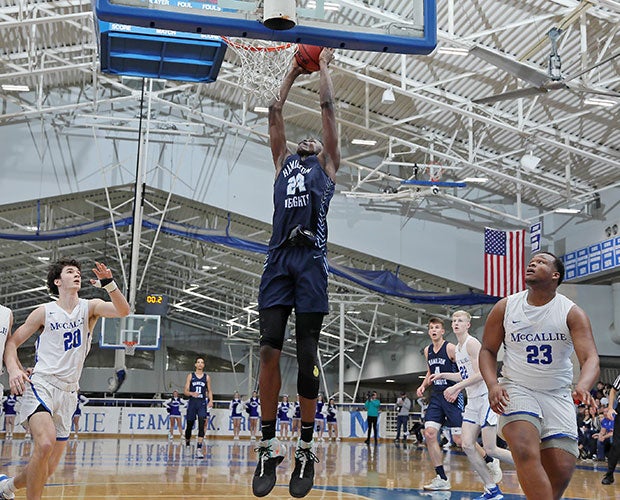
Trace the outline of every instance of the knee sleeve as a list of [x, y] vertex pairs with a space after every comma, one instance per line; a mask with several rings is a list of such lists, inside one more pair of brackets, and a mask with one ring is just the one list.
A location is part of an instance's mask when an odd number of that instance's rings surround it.
[[190, 439], [195, 420], [187, 420], [186, 424], [185, 435], [186, 439]]
[[313, 399], [317, 398], [319, 389], [319, 374], [320, 376], [318, 353], [318, 343], [320, 330], [322, 325], [323, 313], [304, 313], [296, 315], [296, 339], [297, 349], [298, 371], [297, 389], [300, 396], [309, 399]]
[[292, 308], [286, 307], [273, 307], [271, 308], [263, 309], [259, 311], [259, 319], [260, 335], [259, 346], [267, 345], [281, 351], [283, 346], [286, 326]]
[[200, 437], [204, 437], [205, 435], [205, 423], [206, 419], [202, 417], [199, 417], [198, 420], [198, 436]]

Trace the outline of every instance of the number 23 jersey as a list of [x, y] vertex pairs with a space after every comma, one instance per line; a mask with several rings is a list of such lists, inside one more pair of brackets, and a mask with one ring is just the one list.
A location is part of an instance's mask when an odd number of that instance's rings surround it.
[[548, 303], [542, 306], [533, 306], [527, 303], [528, 290], [507, 297], [503, 326], [505, 331], [504, 345], [505, 353], [502, 375], [512, 381], [535, 390], [550, 390], [564, 388], [570, 385], [573, 379], [573, 366], [570, 358], [574, 350], [572, 339], [567, 323], [567, 316], [574, 303], [565, 296], [558, 294]]
[[78, 305], [69, 314], [54, 302], [45, 304], [45, 327], [36, 341], [36, 351], [34, 373], [54, 377], [66, 384], [78, 384], [85, 359], [89, 351], [92, 337], [89, 331], [89, 302], [85, 299], [79, 299]]

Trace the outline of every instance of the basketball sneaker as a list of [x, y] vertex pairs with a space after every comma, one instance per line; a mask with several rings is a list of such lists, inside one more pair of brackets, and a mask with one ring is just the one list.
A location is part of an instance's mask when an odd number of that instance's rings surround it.
[[10, 478], [3, 474], [0, 477], [0, 499], [14, 499], [15, 497], [14, 491], [9, 488], [9, 484]]
[[299, 498], [305, 497], [313, 487], [314, 475], [314, 463], [320, 462], [312, 450], [312, 442], [309, 443], [299, 440], [295, 455], [295, 466], [289, 484], [289, 492], [292, 497]]
[[504, 498], [504, 497], [498, 485], [495, 485], [493, 488], [489, 489], [485, 487], [483, 495], [475, 498], [474, 500], [500, 500]]
[[493, 461], [486, 464], [488, 469], [491, 474], [493, 482], [497, 484], [502, 480], [503, 475], [499, 459], [494, 459]]
[[423, 490], [443, 491], [451, 489], [451, 485], [449, 479], [442, 479], [438, 474], [430, 483], [423, 486]]
[[200, 459], [204, 458], [204, 454], [202, 448], [203, 447], [198, 447], [196, 450], [195, 454], [195, 458], [199, 458]]
[[614, 483], [614, 477], [613, 473], [607, 472], [604, 476], [601, 482], [604, 485], [609, 485]]
[[271, 492], [276, 482], [276, 468], [284, 459], [286, 455], [286, 447], [281, 444], [275, 437], [267, 441], [263, 440], [259, 441], [258, 446], [255, 450], [258, 454], [258, 461], [252, 483], [252, 489], [254, 496], [259, 497], [265, 496]]

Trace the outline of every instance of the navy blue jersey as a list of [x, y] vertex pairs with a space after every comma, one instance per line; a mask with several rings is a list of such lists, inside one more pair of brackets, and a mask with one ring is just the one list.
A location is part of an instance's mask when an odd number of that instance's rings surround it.
[[[458, 372], [458, 368], [455, 362], [450, 359], [447, 352], [447, 348], [448, 342], [444, 341], [442, 345], [437, 353], [434, 352], [432, 342], [428, 348], [428, 366], [431, 374], [444, 373], [453, 373]], [[439, 394], [443, 394], [443, 392], [446, 388], [455, 384], [455, 382], [444, 379], [438, 379], [433, 381], [432, 391], [432, 395]]]
[[277, 413], [277, 418], [282, 422], [286, 422], [290, 421], [288, 413], [291, 406], [291, 402], [281, 402], [278, 404]]
[[190, 396], [190, 400], [201, 399], [207, 399], [207, 376], [205, 372], [200, 378], [193, 371], [189, 387], [189, 392], [194, 392], [199, 394], [199, 397]]
[[325, 406], [325, 402], [317, 400], [316, 405], [315, 419], [318, 420], [324, 420], [323, 407]]
[[169, 410], [170, 416], [181, 416], [181, 407], [185, 406], [185, 404], [178, 396], [177, 398], [171, 397], [165, 404]]
[[337, 421], [337, 407], [334, 405], [328, 405], [326, 418], [328, 423], [336, 423]]
[[242, 417], [243, 404], [242, 403], [240, 399], [236, 398], [235, 398], [230, 401], [229, 407], [231, 411], [231, 417], [234, 418], [238, 418]]
[[297, 226], [313, 232], [316, 237], [315, 246], [326, 251], [327, 233], [327, 223], [326, 218], [330, 201], [334, 193], [335, 184], [324, 171], [315, 154], [302, 159], [299, 155], [294, 154], [287, 157], [282, 168], [274, 182], [274, 197], [273, 232], [269, 244], [269, 250], [280, 247], [286, 243], [292, 230]]
[[3, 403], [3, 407], [5, 414], [10, 416], [12, 415], [16, 415], [17, 396], [13, 395], [9, 395], [4, 399]]
[[258, 418], [259, 416], [259, 409], [260, 403], [259, 398], [251, 397], [247, 404], [248, 404], [249, 410], [249, 417], [252, 418]]

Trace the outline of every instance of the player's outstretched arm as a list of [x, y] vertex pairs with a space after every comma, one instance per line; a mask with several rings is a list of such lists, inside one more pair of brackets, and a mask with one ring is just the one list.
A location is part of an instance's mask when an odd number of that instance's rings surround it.
[[502, 299], [494, 306], [489, 315], [485, 324], [482, 342], [482, 346], [480, 350], [478, 362], [480, 371], [489, 391], [489, 401], [492, 410], [501, 415], [509, 399], [507, 392], [499, 385], [497, 374], [497, 355], [505, 336], [505, 331], [503, 326], [503, 322], [506, 306], [507, 299]]
[[335, 102], [333, 84], [329, 70], [329, 65], [334, 56], [334, 50], [331, 48], [324, 48], [321, 52], [319, 59], [320, 73], [320, 102], [322, 118], [322, 123], [324, 150], [319, 156], [326, 172], [334, 182], [336, 179], [336, 174], [340, 165], [340, 153], [336, 119], [335, 114]]
[[297, 61], [293, 58], [292, 66], [283, 79], [279, 92], [279, 99], [275, 99], [269, 107], [269, 116], [268, 114], [270, 146], [272, 153], [273, 162], [276, 169], [276, 175], [278, 174], [288, 153], [283, 115], [282, 110], [288, 96], [290, 90], [296, 78], [303, 73], [303, 69], [298, 65]]
[[97, 279], [91, 279], [90, 281], [93, 286], [104, 288], [108, 293], [112, 302], [104, 301], [100, 299], [92, 299], [90, 302], [90, 316], [96, 320], [100, 317], [113, 318], [127, 316], [130, 312], [130, 307], [125, 297], [117, 286], [113, 279], [111, 270], [104, 264], [96, 261], [93, 270]]
[[589, 392], [590, 388], [594, 386], [599, 377], [600, 370], [599, 363], [599, 358], [594, 340], [590, 321], [587, 315], [580, 307], [575, 305], [571, 309], [567, 317], [567, 322], [571, 335], [575, 352], [579, 362], [581, 370], [573, 393], [573, 397], [588, 405], [594, 404], [594, 400]]
[[29, 382], [29, 376], [28, 371], [24, 370], [18, 358], [17, 351], [18, 347], [31, 337], [35, 333], [43, 329], [45, 322], [45, 306], [42, 305], [29, 314], [25, 322], [11, 335], [6, 340], [4, 356], [4, 360], [9, 376], [9, 385], [12, 394], [20, 395], [24, 393], [27, 382]]

